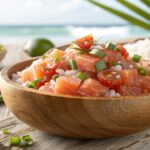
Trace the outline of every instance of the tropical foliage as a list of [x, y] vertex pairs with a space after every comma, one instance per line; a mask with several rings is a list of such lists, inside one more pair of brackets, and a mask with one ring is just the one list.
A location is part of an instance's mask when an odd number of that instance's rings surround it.
[[[148, 30], [150, 30], [150, 13], [146, 11], [132, 3], [126, 0], [116, 0], [116, 1], [132, 11], [142, 17], [144, 19], [140, 19], [137, 17], [135, 17], [120, 10], [113, 8], [102, 3], [97, 1], [98, 0], [85, 0], [97, 6], [98, 7], [103, 9], [107, 11], [124, 19], [130, 23], [131, 23], [138, 26]], [[150, 8], [150, 0], [139, 0], [144, 4], [149, 8]]]

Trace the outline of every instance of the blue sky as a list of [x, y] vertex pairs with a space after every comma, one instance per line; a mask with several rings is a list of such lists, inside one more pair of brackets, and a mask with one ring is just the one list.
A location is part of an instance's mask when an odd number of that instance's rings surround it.
[[[125, 21], [98, 8], [90, 4], [84, 0], [0, 0], [0, 25], [45, 25], [49, 24], [53, 25], [58, 24], [56, 25], [63, 24], [84, 24], [91, 25], [95, 24], [100, 25], [111, 24], [115, 25], [126, 24], [126, 22]], [[121, 5], [116, 3], [115, 0], [98, 0], [107, 4], [125, 11], [126, 12], [130, 12], [122, 6]], [[132, 2], [135, 2], [141, 6], [144, 7], [144, 5], [140, 4], [139, 0], [132, 0]]]

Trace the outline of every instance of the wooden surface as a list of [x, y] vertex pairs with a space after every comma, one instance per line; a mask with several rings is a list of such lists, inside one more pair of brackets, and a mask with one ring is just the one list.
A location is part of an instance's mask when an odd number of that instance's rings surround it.
[[[0, 134], [0, 141], [1, 145], [0, 146], [0, 150], [10, 150], [8, 142], [8, 137], [11, 135], [18, 134], [16, 135], [22, 136], [29, 133], [32, 137], [34, 141], [34, 145], [31, 147], [27, 149], [30, 150], [149, 150], [150, 148], [150, 130], [147, 130], [143, 132], [137, 134], [116, 138], [106, 139], [84, 140], [69, 138], [63, 138], [55, 136], [50, 136], [45, 133], [42, 132], [34, 129], [22, 123], [14, 117], [9, 117], [6, 119], [0, 120], [0, 130], [4, 128], [8, 128], [11, 132], [11, 134], [9, 135], [4, 135]], [[19, 150], [19, 148], [14, 147], [13, 150]]]
[[[13, 134], [15, 133], [21, 135], [23, 135], [29, 133], [33, 137], [34, 143], [35, 143], [33, 147], [27, 149], [32, 150], [149, 150], [150, 148], [150, 130], [147, 130], [137, 134], [122, 137], [107, 139], [86, 140], [75, 139], [69, 138], [63, 138], [54, 136], [50, 136], [40, 131], [33, 129], [30, 127], [19, 121], [13, 116], [12, 115], [5, 106], [6, 105], [0, 105], [0, 131], [4, 128], [8, 128]], [[14, 46], [8, 46], [8, 53], [4, 61], [3, 60], [3, 65], [8, 65], [18, 61], [22, 58], [21, 54], [22, 55], [21, 51], [22, 49], [22, 45], [18, 46], [20, 45]], [[0, 134], [0, 150], [8, 150], [8, 136], [3, 136], [5, 135]], [[15, 149], [19, 149], [17, 148], [12, 148]]]

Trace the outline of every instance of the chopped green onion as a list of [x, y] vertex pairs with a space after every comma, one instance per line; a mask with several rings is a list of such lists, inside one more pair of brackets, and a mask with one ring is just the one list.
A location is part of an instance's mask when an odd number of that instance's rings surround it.
[[148, 75], [148, 71], [144, 68], [140, 67], [137, 67], [137, 70], [139, 74], [144, 76]]
[[18, 136], [11, 136], [9, 140], [10, 141], [10, 145], [19, 146], [19, 145], [21, 142], [21, 138]]
[[22, 138], [22, 140], [28, 142], [32, 141], [32, 137], [31, 139], [30, 135], [24, 135]]
[[55, 82], [56, 80], [59, 76], [58, 74], [57, 74], [55, 75], [53, 75], [52, 78]]
[[6, 128], [2, 130], [3, 134], [9, 134], [10, 133], [8, 129], [6, 129]]
[[139, 55], [135, 54], [132, 58], [133, 61], [138, 63], [141, 59], [142, 57]]
[[86, 53], [90, 50], [86, 49], [79, 48], [75, 48], [73, 49], [78, 50], [85, 51], [85, 53]]
[[28, 83], [27, 86], [29, 88], [36, 88], [36, 86], [35, 82], [31, 81], [33, 82]]
[[10, 145], [13, 146], [18, 146], [24, 148], [31, 146], [32, 146], [33, 142], [32, 137], [31, 139], [30, 135], [25, 135], [21, 138], [18, 136], [11, 136], [9, 140], [10, 141]]
[[112, 63], [113, 66], [121, 65], [122, 64], [115, 61], [113, 62]]
[[75, 70], [79, 69], [77, 67], [76, 61], [72, 59], [73, 60], [69, 60], [69, 62], [71, 69]]
[[42, 79], [36, 79], [38, 80], [34, 80], [27, 84], [27, 87], [32, 88], [36, 88], [36, 84], [40, 82]]
[[22, 147], [27, 147], [32, 145], [33, 144], [32, 137], [31, 139], [30, 135], [24, 135], [22, 138], [21, 142], [19, 146]]
[[80, 73], [77, 73], [76, 77], [82, 80], [83, 81], [87, 79], [87, 76], [82, 72], [78, 72]]
[[95, 64], [96, 70], [98, 72], [99, 72], [107, 68], [107, 66], [104, 60], [101, 60]]
[[89, 53], [95, 55], [101, 58], [103, 58], [106, 54], [100, 50], [98, 49], [94, 49]]
[[0, 104], [4, 102], [3, 99], [2, 95], [0, 95]]
[[112, 43], [108, 43], [106, 47], [106, 48], [110, 50], [114, 50], [116, 47], [117, 46]]
[[76, 54], [83, 54], [88, 53], [82, 50], [78, 50], [80, 51]]
[[25, 148], [31, 146], [33, 144], [32, 137], [31, 139], [30, 135], [24, 135], [21, 139], [21, 141], [19, 145], [19, 147]]

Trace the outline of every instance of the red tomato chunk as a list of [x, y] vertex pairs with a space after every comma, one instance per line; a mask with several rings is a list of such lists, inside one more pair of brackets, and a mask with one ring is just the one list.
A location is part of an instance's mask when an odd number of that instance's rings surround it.
[[84, 49], [89, 50], [93, 43], [93, 36], [92, 35], [88, 35], [86, 36], [75, 41], [75, 42], [80, 48]]
[[98, 79], [101, 84], [112, 89], [118, 90], [122, 84], [122, 79], [120, 73], [118, 72], [107, 69], [108, 70], [101, 71], [98, 75]]

